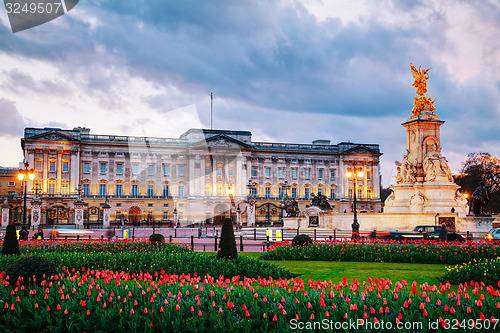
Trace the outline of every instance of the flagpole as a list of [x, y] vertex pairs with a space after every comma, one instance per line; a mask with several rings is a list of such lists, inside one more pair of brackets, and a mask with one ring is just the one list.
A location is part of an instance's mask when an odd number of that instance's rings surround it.
[[213, 93], [211, 93], [210, 97], [211, 95], [211, 126], [210, 128], [212, 131], [213, 127]]

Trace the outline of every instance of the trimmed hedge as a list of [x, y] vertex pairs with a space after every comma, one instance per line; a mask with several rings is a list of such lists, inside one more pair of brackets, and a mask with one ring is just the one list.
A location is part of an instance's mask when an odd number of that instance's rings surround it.
[[30, 285], [35, 283], [39, 284], [42, 280], [49, 279], [57, 274], [58, 272], [56, 265], [51, 259], [40, 256], [27, 256], [25, 257], [21, 257], [12, 262], [5, 270], [5, 274], [9, 277], [8, 280], [11, 285], [15, 286], [17, 281], [21, 284], [26, 285]]

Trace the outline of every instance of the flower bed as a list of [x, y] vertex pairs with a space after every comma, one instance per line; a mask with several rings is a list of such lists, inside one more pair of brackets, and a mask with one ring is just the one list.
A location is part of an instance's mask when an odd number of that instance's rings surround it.
[[[239, 257], [235, 260], [216, 260], [215, 254], [195, 252], [187, 248], [172, 244], [153, 244], [143, 241], [118, 241], [114, 242], [104, 241], [83, 241], [79, 242], [63, 241], [35, 241], [31, 242], [21, 242], [21, 254], [26, 255], [38, 254], [54, 261], [58, 267], [68, 267], [98, 269], [107, 269], [132, 273], [161, 270], [176, 274], [196, 272], [201, 275], [209, 274], [215, 276], [223, 275], [230, 277], [240, 275], [251, 277], [276, 277], [289, 278], [295, 275], [282, 268], [260, 260], [244, 257]], [[13, 256], [0, 256], [0, 270], [5, 270], [9, 264], [19, 257]]]
[[42, 254], [48, 252], [82, 252], [86, 253], [101, 252], [113, 253], [128, 252], [160, 251], [169, 252], [167, 251], [185, 252], [191, 252], [187, 246], [167, 243], [162, 244], [152, 243], [144, 239], [138, 239], [134, 240], [128, 239], [114, 241], [104, 240], [94, 240], [45, 240], [23, 241], [19, 242], [20, 254]]
[[341, 331], [344, 325], [352, 325], [351, 332], [379, 330], [424, 331], [430, 328], [457, 327], [463, 331], [472, 330], [474, 325], [494, 330], [499, 328], [497, 320], [500, 316], [500, 293], [496, 288], [479, 283], [460, 285], [458, 291], [450, 291], [449, 283], [436, 286], [411, 284], [401, 281], [370, 279], [361, 283], [354, 280], [349, 284], [345, 278], [337, 283], [330, 281], [303, 281], [299, 279], [268, 279], [236, 277], [231, 278], [189, 275], [174, 275], [159, 271], [136, 274], [106, 270], [78, 270], [65, 268], [53, 281], [37, 286], [28, 287], [10, 286], [4, 279], [4, 272], [0, 273], [0, 330], [67, 332], [79, 331], [210, 332], [232, 331], [239, 332], [259, 331], [263, 332], [292, 331], [298, 328], [329, 328], [333, 331]]
[[447, 271], [444, 276], [439, 280], [443, 281], [449, 281], [456, 284], [472, 280], [478, 281], [482, 281], [487, 284], [494, 284], [498, 281], [500, 281], [500, 257], [493, 259], [474, 260], [468, 263], [452, 266], [454, 267], [446, 267]]
[[497, 258], [500, 254], [496, 246], [479, 242], [474, 242], [466, 244], [454, 243], [442, 243], [434, 241], [409, 242], [397, 243], [390, 241], [361, 241], [343, 240], [339, 241], [316, 242], [308, 246], [293, 246], [287, 241], [278, 243], [259, 258], [267, 260], [310, 260], [333, 261], [355, 261], [378, 262], [416, 263], [459, 264], [477, 259], [490, 258]]

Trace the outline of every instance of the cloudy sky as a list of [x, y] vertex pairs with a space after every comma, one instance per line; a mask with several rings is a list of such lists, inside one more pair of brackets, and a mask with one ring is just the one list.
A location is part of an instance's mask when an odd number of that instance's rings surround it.
[[20, 141], [25, 127], [89, 127], [94, 134], [176, 137], [190, 128], [210, 128], [210, 92], [214, 93], [214, 129], [251, 130], [254, 141], [308, 143], [316, 139], [328, 139], [335, 143], [343, 141], [380, 144], [382, 155], [382, 183], [385, 187], [394, 182], [394, 161], [400, 159], [405, 150], [405, 130], [400, 124], [410, 117], [415, 90], [409, 64], [431, 69], [427, 95], [436, 99], [436, 114], [446, 122], [441, 128], [443, 155], [448, 158], [452, 171], [458, 171], [469, 152], [487, 152], [500, 156], [500, 6], [498, 1], [430, 1], [239, 0], [180, 1], [168, 0], [81, 0], [74, 9], [54, 21], [13, 34], [4, 7], [0, 9], [0, 166], [17, 166], [22, 159]]

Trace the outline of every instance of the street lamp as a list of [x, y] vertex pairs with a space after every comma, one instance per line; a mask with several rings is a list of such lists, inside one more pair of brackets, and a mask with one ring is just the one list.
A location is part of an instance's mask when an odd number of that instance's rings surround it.
[[357, 181], [358, 177], [361, 178], [364, 176], [363, 171], [358, 171], [354, 170], [354, 172], [348, 171], [346, 174], [347, 178], [354, 181], [354, 191], [353, 195], [354, 200], [353, 202], [354, 216], [352, 226], [352, 239], [356, 239], [359, 238], [359, 223], [357, 219], [357, 210], [356, 206], [357, 200]]
[[255, 191], [256, 185], [253, 183], [252, 183], [251, 179], [249, 179], [248, 184], [245, 186], [247, 187], [249, 192], [248, 195], [250, 201], [250, 197], [251, 198], [255, 199], [253, 195], [254, 189]]
[[24, 193], [23, 214], [23, 227], [27, 226], [26, 225], [27, 211], [27, 184], [28, 180], [34, 180], [35, 176], [34, 169], [28, 169], [29, 165], [29, 163], [28, 162], [24, 162], [24, 169], [19, 169], [18, 179], [23, 182], [24, 189]]
[[228, 186], [227, 191], [228, 196], [229, 194], [230, 201], [230, 205], [229, 212], [231, 220], [232, 221], [233, 221], [232, 216], [233, 197], [234, 191], [231, 187], [232, 186]]
[[469, 208], [468, 214], [472, 213], [471, 212], [471, 205], [469, 201], [469, 194], [467, 193], [463, 193], [464, 198], [467, 200], [467, 204]]
[[288, 184], [288, 180], [285, 180], [285, 182], [282, 186], [283, 192], [283, 201], [285, 201], [288, 197], [288, 191], [291, 187], [292, 186]]

